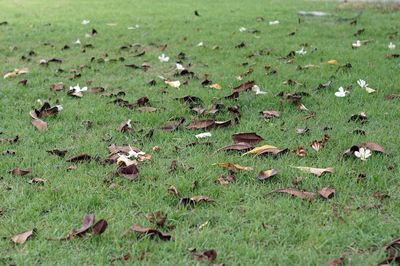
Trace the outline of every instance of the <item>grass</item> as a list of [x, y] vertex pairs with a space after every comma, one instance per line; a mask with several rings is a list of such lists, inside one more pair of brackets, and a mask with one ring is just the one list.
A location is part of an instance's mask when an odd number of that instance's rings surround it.
[[[195, 265], [199, 263], [189, 255], [189, 248], [218, 250], [216, 262], [231, 265], [322, 265], [342, 255], [354, 265], [376, 264], [385, 257], [382, 245], [399, 236], [399, 136], [399, 101], [384, 101], [384, 95], [399, 91], [399, 59], [385, 59], [389, 40], [400, 46], [398, 35], [390, 40], [387, 35], [400, 27], [400, 14], [366, 9], [356, 26], [330, 19], [305, 18], [298, 24], [297, 10], [319, 10], [337, 14], [335, 2], [297, 1], [196, 1], [37, 1], [6, 1], [0, 2], [0, 20], [8, 21], [8, 25], [0, 26], [0, 56], [2, 73], [20, 67], [30, 68], [27, 75], [0, 81], [0, 137], [21, 136], [17, 144], [0, 143], [0, 150], [14, 149], [16, 156], [0, 156], [0, 207], [5, 211], [0, 217], [0, 264], [31, 265], [107, 264], [127, 253], [132, 254], [131, 264]], [[268, 94], [242, 93], [237, 101], [221, 100], [227, 106], [240, 105], [241, 123], [230, 127], [212, 130], [211, 146], [184, 147], [201, 131], [189, 131], [183, 127], [175, 132], [165, 132], [159, 129], [171, 117], [185, 117], [187, 122], [196, 118], [185, 105], [173, 100], [184, 95], [197, 95], [207, 105], [230, 93], [230, 89], [247, 80], [255, 80]], [[105, 158], [109, 143], [133, 145], [152, 155], [152, 159], [140, 164], [140, 176], [135, 183], [113, 175], [116, 165], [101, 165], [95, 162], [77, 164], [77, 170], [65, 171], [71, 164], [56, 156], [50, 155], [45, 151], [56, 147], [68, 149], [67, 158], [83, 152]], [[214, 152], [219, 148], [231, 143], [231, 134], [243, 131], [255, 131], [265, 139], [263, 143], [294, 149], [303, 144], [309, 154], [304, 159], [291, 152], [276, 159], [269, 157], [255, 158], [234, 153]], [[143, 96], [148, 96], [152, 105], [160, 110], [155, 113], [143, 113], [114, 105], [111, 98], [89, 93], [78, 99], [67, 96], [65, 91], [53, 92], [48, 87], [54, 82], [63, 82], [68, 86], [79, 85], [101, 86], [109, 90], [120, 88], [126, 92], [125, 99], [131, 102]], [[151, 227], [144, 214], [162, 209], [168, 216], [167, 223], [175, 229], [161, 228], [173, 236], [173, 241], [165, 242], [122, 234], [134, 223]], [[93, 213], [109, 222], [109, 227], [103, 235], [68, 241], [50, 241], [46, 238], [63, 237], [73, 228], [79, 228], [83, 215]], [[303, 180], [299, 187], [310, 192], [327, 185], [336, 189], [336, 195], [330, 200], [316, 199], [310, 202], [284, 195], [265, 195], [276, 188], [291, 187], [295, 175]], [[39, 132], [30, 124], [29, 111], [38, 106], [37, 99], [59, 102], [64, 108], [57, 116], [44, 119], [49, 123], [49, 131]], [[179, 89], [166, 88], [157, 76], [173, 77], [176, 58], [181, 51], [187, 54], [184, 65], [190, 63], [199, 80], [191, 79]], [[340, 160], [339, 154], [352, 145], [364, 141], [374, 141], [386, 148], [390, 156], [374, 154], [365, 162], [357, 159]], [[216, 179], [226, 171], [211, 164], [226, 161], [253, 167], [254, 171], [237, 173], [237, 181], [227, 186], [216, 185]], [[275, 94], [282, 92], [306, 91], [312, 95], [303, 98], [304, 105], [316, 114], [314, 119], [302, 120], [307, 114], [280, 100]], [[200, 204], [192, 208], [183, 208], [166, 190], [172, 184], [185, 196], [206, 195], [216, 200], [215, 204]], [[29, 176], [13, 176], [7, 172], [16, 167], [33, 167], [32, 176], [49, 180], [44, 186], [28, 184]], [[335, 167], [335, 173], [318, 177], [298, 171], [290, 166]], [[14, 245], [8, 237], [33, 228], [37, 228], [37, 234], [22, 245]], [[306, 56], [296, 56], [294, 65], [277, 58], [306, 44]], [[276, 168], [280, 174], [266, 183], [256, 179], [258, 171]], [[331, 135], [327, 145], [318, 153], [308, 146], [315, 139], [321, 139], [325, 132]], [[133, 57], [134, 49], [120, 50], [121, 45], [141, 43], [147, 51], [143, 57]], [[131, 118], [135, 129], [132, 134], [117, 132], [118, 123]], [[259, 111], [274, 109], [281, 112], [281, 118], [267, 121], [260, 118]], [[370, 121], [364, 125], [348, 121], [351, 115], [362, 111], [368, 115]], [[199, 85], [206, 73], [212, 81], [223, 85], [220, 91]], [[351, 63], [351, 70], [336, 72], [337, 67], [323, 63], [334, 58], [341, 64]], [[362, 78], [378, 91], [369, 95], [358, 87], [356, 81]], [[354, 87], [346, 98], [335, 98], [337, 87], [349, 85]], [[149, 71], [133, 70], [123, 65], [132, 63], [140, 65], [144, 60], [151, 63]], [[80, 79], [70, 80], [68, 71], [86, 63]], [[110, 59], [124, 57], [124, 62], [90, 62], [91, 57], [102, 58], [106, 53]], [[318, 84], [327, 81], [332, 75], [336, 76], [332, 88], [316, 92]], [[39, 66], [38, 60], [54, 58], [65, 60], [60, 64], [52, 63], [47, 67]], [[250, 54], [265, 47], [272, 50], [270, 55], [246, 58]], [[82, 54], [82, 46], [72, 44], [77, 39], [95, 46]], [[295, 127], [310, 127], [310, 134], [303, 136], [295, 134]], [[350, 49], [356, 39], [373, 41], [357, 49]], [[314, 64], [321, 67], [302, 71], [296, 70], [296, 65]], [[391, 196], [382, 202], [371, 196], [377, 191]], [[169, 63], [160, 63], [157, 58], [163, 52], [172, 58]], [[276, 75], [267, 75], [263, 65], [269, 65], [278, 70]], [[246, 72], [251, 67], [254, 71], [241, 82], [234, 78]], [[240, 26], [261, 31], [255, 34], [238, 32]], [[303, 84], [292, 87], [281, 83], [292, 78]], [[146, 140], [142, 137], [149, 129], [155, 129], [153, 139]], [[171, 160], [177, 160], [178, 171], [168, 172]], [[380, 209], [356, 208], [368, 204], [382, 204]], [[32, 50], [36, 53], [29, 62], [20, 59]], [[84, 38], [93, 27], [99, 32], [94, 38]], [[366, 136], [351, 134], [356, 127], [365, 130]], [[231, 118], [227, 111], [215, 117], [220, 120]], [[356, 11], [339, 11], [340, 16], [353, 16]], [[93, 122], [92, 129], [86, 129], [83, 123], [86, 119]], [[362, 28], [366, 30], [360, 37], [354, 37], [353, 33]], [[268, 26], [268, 20], [280, 20], [280, 25]], [[193, 168], [185, 172], [179, 166], [183, 163]], [[157, 80], [156, 86], [147, 86], [147, 80]], [[360, 183], [357, 179], [359, 172], [367, 175]], [[17, 85], [18, 81], [27, 78], [27, 86]], [[235, 48], [242, 40], [247, 46], [241, 49]], [[264, 16], [265, 22], [256, 22], [256, 16]], [[82, 19], [90, 19], [90, 25], [81, 25]], [[160, 146], [160, 153], [151, 152], [155, 145]], [[137, 23], [140, 29], [126, 30]], [[195, 47], [202, 40], [206, 47]], [[66, 43], [71, 49], [61, 50]], [[194, 10], [198, 10], [200, 17], [194, 16]], [[68, 72], [57, 73], [59, 67]], [[159, 45], [168, 46], [161, 52]], [[327, 132], [322, 131], [326, 127], [333, 127]]]

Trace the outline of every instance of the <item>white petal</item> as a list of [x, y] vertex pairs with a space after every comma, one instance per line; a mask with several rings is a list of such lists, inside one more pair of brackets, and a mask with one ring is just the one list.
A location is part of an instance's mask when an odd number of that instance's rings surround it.
[[203, 132], [205, 133], [201, 133], [194, 136], [198, 139], [203, 138], [210, 137], [213, 135], [209, 132]]
[[355, 151], [354, 154], [356, 157], [360, 158], [361, 157], [361, 153], [359, 151]]
[[367, 87], [365, 88], [368, 93], [370, 94], [376, 91], [377, 90], [375, 90], [371, 88]]

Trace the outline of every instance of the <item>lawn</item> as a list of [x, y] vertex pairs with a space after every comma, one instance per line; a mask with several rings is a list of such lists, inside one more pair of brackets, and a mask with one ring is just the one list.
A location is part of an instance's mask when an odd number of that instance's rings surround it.
[[[336, 2], [274, 0], [174, 1], [78, 1], [2, 0], [0, 6], [0, 30], [0, 57], [2, 74], [9, 77], [0, 80], [0, 265], [102, 265], [106, 264], [175, 265], [219, 264], [232, 265], [325, 265], [335, 258], [331, 265], [375, 265], [389, 257], [383, 246], [400, 236], [399, 113], [400, 57], [400, 13], [367, 8], [356, 21], [343, 19], [357, 16], [358, 10], [338, 9]], [[137, 157], [139, 173], [126, 176], [117, 173], [135, 167], [106, 161], [110, 144], [130, 146], [145, 153]], [[231, 135], [240, 132], [255, 132], [259, 143], [239, 144], [241, 148], [271, 145], [262, 156], [218, 149], [234, 143]], [[96, 220], [105, 219], [109, 225], [101, 235], [96, 228], [83, 228], [80, 233], [71, 229], [81, 228], [83, 216], [95, 213]], [[329, 12], [332, 17], [297, 17], [298, 10]], [[321, 177], [294, 167], [330, 168]], [[81, 97], [70, 96], [69, 88], [78, 85], [89, 88]], [[157, 225], [147, 217], [158, 210], [168, 216]], [[44, 102], [62, 107], [36, 113], [32, 119], [30, 112], [41, 107]], [[176, 130], [166, 131], [163, 125], [181, 118], [186, 119]], [[260, 181], [259, 172], [275, 168], [277, 174]], [[224, 161], [253, 169], [247, 170], [219, 167]], [[85, 153], [92, 159], [68, 163], [69, 158]], [[364, 161], [357, 157], [363, 146], [373, 154]], [[262, 118], [261, 111], [279, 111], [279, 117]], [[34, 229], [34, 233], [25, 240], [10, 237]], [[370, 93], [356, 83], [364, 79], [375, 92]], [[323, 188], [335, 189], [326, 199], [318, 193]], [[67, 150], [64, 157], [48, 153], [52, 149]], [[175, 100], [185, 96], [196, 96], [202, 100], [189, 101]], [[178, 61], [189, 72], [186, 76], [175, 68]], [[289, 187], [298, 197], [275, 191]], [[51, 90], [52, 83], [64, 83], [64, 90]], [[158, 230], [164, 234], [153, 231], [131, 228], [133, 224]], [[348, 91], [343, 98], [335, 96], [340, 86]], [[212, 137], [197, 139], [195, 135], [209, 131]], [[9, 73], [17, 69], [29, 69], [26, 74]], [[180, 81], [179, 89], [169, 85], [167, 81]], [[252, 89], [254, 83], [265, 93], [256, 94]], [[161, 53], [170, 58], [167, 63], [158, 59]], [[11, 169], [32, 169], [27, 175]], [[226, 98], [241, 84], [235, 97]], [[341, 153], [353, 146], [347, 157]], [[358, 40], [362, 41], [360, 47], [351, 47]], [[389, 42], [397, 44], [396, 48], [388, 49]], [[187, 129], [190, 123], [200, 129]], [[173, 185], [180, 194], [170, 192]], [[125, 164], [134, 163], [134, 155]], [[198, 120], [209, 120], [203, 123], [191, 123]], [[384, 96], [397, 93], [389, 100]], [[220, 125], [214, 121], [229, 121]]]

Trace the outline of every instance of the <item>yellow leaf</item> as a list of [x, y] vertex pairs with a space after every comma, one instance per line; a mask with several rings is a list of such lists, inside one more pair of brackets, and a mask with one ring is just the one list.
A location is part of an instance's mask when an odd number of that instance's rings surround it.
[[228, 162], [224, 162], [222, 163], [212, 164], [214, 165], [218, 165], [220, 167], [229, 168], [227, 169], [234, 170], [238, 170], [251, 171], [254, 169], [251, 167], [247, 167], [236, 164], [235, 164]]
[[220, 84], [216, 83], [213, 84], [208, 87], [215, 89], [219, 89], [218, 90], [222, 88], [222, 86]]
[[267, 149], [277, 149], [277, 147], [270, 145], [262, 145], [264, 146], [257, 147], [243, 154], [242, 156], [249, 154], [256, 154], [261, 152]]
[[338, 64], [337, 60], [333, 60], [335, 59], [327, 61], [327, 64], [333, 65], [337, 65]]

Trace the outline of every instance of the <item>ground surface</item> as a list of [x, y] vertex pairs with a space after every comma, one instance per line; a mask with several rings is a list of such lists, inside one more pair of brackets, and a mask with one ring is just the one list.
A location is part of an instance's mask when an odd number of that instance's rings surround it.
[[[400, 26], [400, 13], [382, 13], [377, 10], [365, 10], [355, 25], [332, 18], [302, 18], [300, 25], [296, 14], [298, 10], [319, 10], [347, 17], [355, 16], [355, 10], [336, 12], [334, 2], [282, 1], [176, 1], [30, 1], [0, 1], [0, 20], [9, 24], [0, 26], [0, 56], [2, 73], [26, 66], [30, 73], [0, 80], [0, 138], [19, 136], [17, 143], [0, 142], [0, 151], [15, 150], [15, 155], [0, 154], [0, 264], [32, 265], [105, 264], [120, 264], [122, 255], [131, 263], [149, 265], [154, 264], [193, 265], [200, 262], [190, 255], [189, 249], [216, 249], [218, 256], [212, 263], [231, 265], [323, 265], [332, 259], [342, 257], [346, 264], [351, 260], [354, 265], [375, 265], [387, 256], [381, 246], [400, 235], [399, 177], [399, 100], [384, 100], [385, 95], [399, 92], [399, 59], [384, 56], [399, 53], [399, 48], [388, 50], [388, 42], [400, 45], [397, 33]], [[208, 130], [186, 130], [191, 120], [213, 118], [209, 116], [199, 118], [188, 106], [173, 99], [187, 95], [201, 97], [205, 108], [216, 102], [240, 106], [240, 124]], [[152, 159], [139, 163], [140, 174], [135, 182], [114, 174], [117, 164], [103, 164], [98, 160], [73, 164], [64, 160], [81, 153], [106, 159], [108, 144], [131, 145], [151, 155]], [[255, 132], [265, 139], [256, 146], [267, 144], [290, 149], [289, 153], [276, 157], [267, 156], [255, 157], [234, 152], [215, 151], [232, 143], [231, 135], [238, 132]], [[119, 89], [127, 94], [121, 97], [132, 103], [146, 95], [157, 112], [148, 113], [115, 105], [112, 98], [87, 92], [80, 98], [68, 97], [67, 90], [78, 83], [89, 88], [101, 86], [110, 92]], [[172, 234], [171, 242], [141, 237], [136, 233], [124, 234], [132, 224], [155, 228], [146, 218], [146, 213], [162, 211], [168, 215], [165, 225], [159, 230]], [[65, 237], [72, 228], [79, 228], [84, 215], [90, 213], [108, 221], [108, 229], [101, 236], [76, 237], [70, 241], [47, 240]], [[365, 162], [355, 157], [342, 161], [340, 154], [350, 146], [371, 140], [385, 147], [388, 156], [374, 152]], [[31, 124], [30, 111], [41, 106], [38, 99], [63, 106], [57, 115], [43, 118], [48, 124], [48, 130], [40, 132]], [[280, 193], [265, 195], [275, 189], [289, 187], [314, 192], [323, 187], [335, 188], [336, 194], [327, 200], [317, 196], [310, 201]], [[212, 164], [230, 162], [254, 168], [254, 171], [237, 171], [236, 182], [223, 186], [215, 181], [228, 171]], [[202, 202], [193, 207], [183, 206], [167, 190], [173, 184], [182, 196], [206, 195], [214, 199], [214, 203]], [[231, 89], [251, 79], [267, 93], [241, 92], [237, 100], [220, 99], [232, 93]], [[276, 95], [281, 92], [307, 92], [310, 96], [303, 96], [302, 103], [310, 111], [302, 111]], [[335, 171], [318, 177], [298, 170], [291, 166], [333, 167]], [[173, 75], [180, 51], [187, 55], [181, 63], [199, 78]], [[175, 132], [166, 132], [160, 129], [172, 117], [186, 117], [186, 122]], [[37, 232], [23, 244], [13, 244], [9, 237], [34, 228]], [[211, 131], [210, 145], [185, 146], [197, 140], [194, 134]], [[263, 182], [257, 179], [259, 171], [275, 168], [279, 174]], [[313, 140], [321, 140], [324, 134], [331, 136], [318, 153], [309, 146]], [[165, 85], [158, 75], [172, 80], [189, 81], [178, 89]], [[258, 113], [265, 110], [280, 111], [280, 118], [265, 120]], [[116, 126], [128, 119], [132, 120], [133, 132], [119, 132]], [[17, 176], [7, 172], [17, 167], [32, 168], [32, 174]], [[348, 122], [351, 115], [366, 112], [368, 123]], [[359, 79], [365, 79], [376, 92], [370, 95], [355, 82]], [[45, 152], [53, 148], [68, 149], [65, 159]], [[206, 73], [209, 80], [222, 86], [219, 90], [200, 85]], [[308, 53], [284, 59], [278, 59], [303, 46]], [[147, 72], [124, 66], [131, 64], [141, 65], [145, 60], [151, 65]], [[67, 88], [58, 92], [50, 91], [50, 85], [62, 81]], [[215, 116], [217, 120], [232, 119], [232, 115], [224, 109]], [[335, 93], [341, 85], [351, 92], [343, 98], [336, 97]], [[40, 66], [39, 60], [58, 58], [64, 62]], [[356, 49], [350, 47], [357, 39], [371, 41]], [[48, 180], [43, 185], [27, 183], [34, 177]], [[300, 158], [294, 151], [303, 145], [308, 155]], [[172, 59], [162, 64], [157, 58], [163, 52]], [[328, 88], [317, 90], [318, 85], [330, 80], [334, 83]], [[297, 135], [295, 128], [310, 128], [307, 135]], [[82, 77], [73, 78], [70, 69], [78, 69]], [[265, 48], [269, 51], [258, 56], [247, 57]], [[290, 79], [301, 83], [290, 86], [282, 83]], [[172, 160], [177, 160], [177, 170], [170, 171]], [[99, 33], [91, 38], [84, 37], [94, 29]], [[152, 128], [154, 136], [148, 139], [143, 136]], [[315, 65], [309, 69], [298, 70], [296, 66]], [[351, 133], [356, 129], [365, 130], [365, 135]], [[299, 184], [291, 184], [295, 176], [303, 181]], [[157, 80], [155, 87], [146, 84], [151, 79]], [[359, 37], [352, 36], [356, 31], [365, 28]], [[280, 25], [268, 25], [272, 20], [280, 20]], [[92, 127], [88, 129], [83, 123], [92, 120]], [[325, 64], [335, 58], [337, 65]], [[91, 20], [89, 24], [81, 25], [83, 19]], [[159, 153], [152, 150], [153, 146], [160, 146]], [[27, 78], [26, 86], [17, 83]], [[235, 48], [242, 41], [246, 47]], [[73, 44], [79, 37], [82, 45]], [[352, 68], [339, 67], [351, 63]], [[137, 24], [139, 29], [127, 30]], [[145, 55], [133, 57], [144, 50]], [[238, 32], [244, 26], [248, 32]], [[314, 112], [313, 118], [303, 119]], [[77, 169], [67, 171], [74, 164]], [[204, 47], [195, 46], [203, 41]]]

